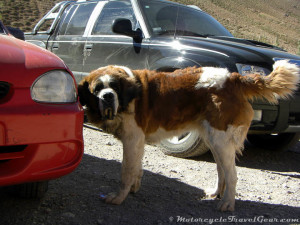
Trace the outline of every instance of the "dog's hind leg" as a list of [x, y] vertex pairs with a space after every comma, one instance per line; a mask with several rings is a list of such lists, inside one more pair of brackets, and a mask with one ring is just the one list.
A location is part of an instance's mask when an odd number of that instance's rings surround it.
[[[218, 177], [219, 185], [217, 191], [224, 192], [224, 194], [218, 206], [218, 210], [219, 209], [222, 211], [234, 211], [235, 202], [235, 198], [237, 179], [237, 174], [235, 164], [235, 149], [233, 144], [227, 143], [226, 145], [222, 146], [213, 146], [211, 149], [212, 152], [214, 152], [215, 159], [218, 167], [222, 169], [224, 173], [224, 177]], [[225, 183], [226, 184], [222, 183], [222, 179], [224, 179]], [[224, 186], [225, 187], [225, 191], [223, 190]], [[220, 173], [218, 173], [218, 176], [220, 176]]]
[[205, 141], [210, 148], [217, 164], [218, 176], [218, 181], [216, 190], [214, 194], [216, 195], [225, 193], [224, 194], [218, 206], [221, 211], [234, 211], [235, 202], [235, 198], [237, 179], [237, 174], [236, 170], [235, 163], [236, 152], [239, 152], [243, 145], [247, 129], [241, 126], [237, 127], [232, 126], [228, 126], [227, 130], [224, 131], [213, 128], [207, 121], [203, 121], [203, 126], [200, 131], [203, 135]]
[[121, 177], [121, 185], [120, 190], [118, 194], [113, 193], [109, 194], [106, 200], [107, 203], [116, 204], [121, 204], [125, 199], [130, 192], [136, 192], [139, 190], [141, 183], [141, 179], [143, 174], [142, 167], [142, 161], [144, 150], [145, 136], [142, 130], [137, 126], [135, 126], [135, 121], [132, 121], [133, 123], [126, 124], [125, 133], [122, 138], [123, 148], [123, 157]]

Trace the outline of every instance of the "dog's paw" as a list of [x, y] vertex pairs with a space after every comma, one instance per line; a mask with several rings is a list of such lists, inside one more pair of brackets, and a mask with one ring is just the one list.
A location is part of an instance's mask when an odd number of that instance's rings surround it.
[[214, 189], [209, 189], [205, 191], [206, 195], [206, 198], [212, 199], [213, 198], [220, 198], [220, 192], [218, 190]]
[[140, 190], [141, 182], [141, 178], [137, 178], [135, 182], [131, 187], [130, 191], [131, 193], [135, 193], [138, 192], [139, 188]]
[[119, 194], [115, 193], [109, 193], [106, 198], [105, 201], [106, 203], [110, 204], [119, 205], [124, 201], [124, 197]]
[[228, 201], [224, 200], [221, 200], [218, 205], [218, 210], [222, 211], [223, 212], [229, 211], [233, 212], [235, 207], [235, 200], [231, 201], [227, 200]]

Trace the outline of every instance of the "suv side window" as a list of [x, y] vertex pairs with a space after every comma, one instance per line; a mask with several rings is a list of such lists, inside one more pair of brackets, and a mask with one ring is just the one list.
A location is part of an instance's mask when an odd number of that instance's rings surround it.
[[[59, 35], [83, 35], [84, 32], [88, 21], [96, 5], [96, 3], [90, 3], [86, 4], [72, 5], [70, 7], [66, 9], [64, 13], [63, 18], [60, 30], [59, 31]], [[66, 15], [67, 15], [65, 18], [64, 17]]]
[[70, 20], [73, 16], [74, 12], [78, 7], [78, 5], [69, 5], [64, 11], [62, 15], [61, 20], [59, 26], [58, 34], [56, 35], [64, 35], [66, 34], [66, 30], [70, 21]]
[[100, 14], [98, 18], [92, 31], [92, 35], [112, 35], [114, 34], [111, 29], [112, 24], [114, 20], [118, 18], [122, 18], [129, 19], [132, 23], [132, 27], [135, 28], [137, 24], [137, 21], [135, 17], [133, 9], [130, 2], [128, 1], [112, 1], [105, 4], [105, 5]]

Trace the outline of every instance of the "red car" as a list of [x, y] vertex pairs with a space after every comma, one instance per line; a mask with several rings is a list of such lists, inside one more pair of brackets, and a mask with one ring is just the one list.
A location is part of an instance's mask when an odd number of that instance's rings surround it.
[[0, 186], [17, 185], [15, 189], [22, 195], [26, 197], [39, 197], [47, 190], [48, 180], [60, 177], [73, 171], [80, 163], [83, 153], [83, 137], [82, 130], [84, 114], [78, 101], [76, 84], [73, 75], [61, 59], [46, 50], [13, 37], [0, 21]]

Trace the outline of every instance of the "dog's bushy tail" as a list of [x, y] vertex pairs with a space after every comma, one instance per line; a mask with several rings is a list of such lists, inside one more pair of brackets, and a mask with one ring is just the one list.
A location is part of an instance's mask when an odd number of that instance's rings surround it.
[[273, 71], [267, 76], [262, 76], [257, 74], [253, 74], [244, 76], [240, 76], [241, 87], [243, 95], [248, 99], [258, 98], [267, 100], [271, 103], [277, 103], [279, 98], [285, 99], [291, 96], [298, 88], [297, 84], [299, 83], [299, 72], [300, 70], [298, 66], [290, 63], [286, 60], [282, 60], [276, 62], [273, 66]]

